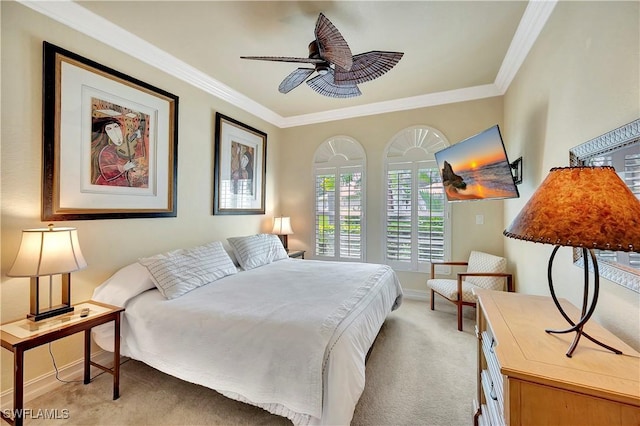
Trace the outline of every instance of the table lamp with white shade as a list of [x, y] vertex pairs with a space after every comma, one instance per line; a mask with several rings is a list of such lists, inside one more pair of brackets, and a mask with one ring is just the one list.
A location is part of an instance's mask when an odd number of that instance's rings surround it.
[[290, 221], [290, 217], [274, 217], [274, 223], [272, 233], [278, 235], [282, 242], [285, 249], [288, 250], [288, 236], [294, 233], [291, 227]]
[[[63, 227], [55, 228], [53, 224], [49, 224], [47, 228], [27, 229], [22, 231], [21, 243], [15, 260], [7, 275], [11, 277], [30, 277], [30, 312], [26, 317], [33, 321], [38, 321], [73, 311], [75, 309], [71, 305], [71, 286], [70, 273], [85, 268], [87, 264], [81, 251], [76, 228]], [[39, 277], [49, 276], [49, 308], [40, 309]], [[53, 275], [62, 275], [61, 304], [52, 307], [52, 289]]]

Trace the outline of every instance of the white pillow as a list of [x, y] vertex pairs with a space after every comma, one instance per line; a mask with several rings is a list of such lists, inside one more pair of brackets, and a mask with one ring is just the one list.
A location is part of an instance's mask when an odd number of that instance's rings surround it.
[[234, 251], [232, 247], [228, 245], [224, 245], [224, 242], [223, 244], [223, 248], [224, 246], [225, 250], [233, 262], [236, 267], [241, 266], [236, 258]]
[[93, 300], [121, 307], [124, 307], [130, 299], [147, 290], [155, 288], [155, 285], [148, 270], [138, 262], [122, 267], [122, 268], [116, 272], [95, 289], [91, 300]]
[[201, 286], [208, 284], [238, 271], [220, 241], [216, 241], [205, 245], [186, 249], [181, 249], [147, 258], [138, 259], [140, 263], [148, 269], [156, 286], [167, 299], [174, 299]]
[[246, 270], [252, 269], [280, 260], [287, 259], [288, 256], [278, 236], [274, 234], [259, 234], [250, 236], [227, 238], [241, 267]]

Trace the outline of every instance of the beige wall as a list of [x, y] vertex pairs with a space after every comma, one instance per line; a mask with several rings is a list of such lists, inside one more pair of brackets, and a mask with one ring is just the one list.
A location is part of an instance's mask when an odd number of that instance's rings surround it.
[[[40, 220], [42, 119], [42, 40], [47, 41], [140, 79], [179, 96], [178, 201], [178, 217], [172, 218], [58, 222], [78, 228], [80, 243], [88, 265], [87, 269], [72, 274], [72, 301], [76, 303], [90, 298], [94, 288], [116, 270], [140, 257], [180, 247], [187, 247], [236, 235], [244, 235], [268, 230], [276, 199], [275, 184], [279, 167], [276, 153], [283, 131], [124, 54], [57, 23], [14, 2], [0, 2], [1, 12], [2, 95], [1, 164], [1, 263], [1, 318], [3, 322], [23, 317], [29, 310], [29, 278], [9, 278], [5, 275], [12, 263], [18, 248], [22, 229], [45, 226]], [[218, 111], [268, 133], [266, 215], [236, 216], [212, 216], [213, 170], [213, 148], [215, 115]], [[74, 336], [53, 344], [57, 362], [60, 367], [80, 358], [82, 345], [81, 336]], [[30, 379], [51, 371], [52, 366], [45, 346], [26, 353], [26, 378]], [[12, 355], [2, 349], [2, 391], [12, 387]]]
[[[328, 138], [339, 135], [347, 135], [357, 140], [364, 147], [366, 154], [366, 262], [383, 262], [383, 224], [386, 198], [383, 194], [384, 175], [383, 156], [388, 143], [401, 130], [416, 125], [424, 125], [438, 129], [452, 144], [501, 122], [503, 113], [502, 97], [493, 98], [347, 120], [288, 129], [278, 149], [282, 173], [278, 185], [280, 213], [290, 216], [295, 234], [289, 237], [289, 247], [303, 248], [309, 251], [309, 258], [313, 258], [314, 242], [314, 187], [312, 167], [315, 150]], [[500, 255], [503, 251], [501, 235], [503, 219], [503, 201], [479, 201], [466, 203], [452, 203], [453, 239], [452, 257], [456, 259], [466, 259], [471, 249], [483, 250]], [[399, 276], [404, 289], [426, 293], [426, 275], [422, 273], [399, 272]], [[484, 225], [476, 225], [475, 215], [484, 215]]]
[[[569, 166], [569, 149], [640, 117], [640, 48], [638, 26], [640, 2], [559, 2], [533, 49], [504, 97], [505, 120], [505, 136], [510, 143], [513, 152], [524, 157], [524, 183], [520, 185], [521, 199], [505, 202], [505, 227], [510, 223], [547, 174], [551, 167]], [[603, 325], [618, 335], [636, 349], [640, 348], [640, 295], [607, 280], [601, 280], [601, 290], [598, 305], [594, 317]], [[515, 269], [519, 291], [527, 293], [549, 295], [545, 269], [553, 246], [538, 244], [505, 238], [505, 249]], [[561, 247], [554, 263], [554, 278], [558, 295], [568, 299], [578, 307], [581, 303], [583, 270], [572, 265], [572, 249]]]

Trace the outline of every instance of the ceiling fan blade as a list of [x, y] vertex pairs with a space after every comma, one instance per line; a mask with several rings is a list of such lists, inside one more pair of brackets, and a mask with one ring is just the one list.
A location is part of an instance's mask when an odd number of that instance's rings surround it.
[[286, 57], [282, 57], [260, 56], [240, 56], [241, 59], [257, 60], [270, 61], [284, 62], [297, 63], [307, 63], [316, 64], [325, 62], [324, 60], [316, 58], [308, 58]]
[[280, 92], [285, 94], [298, 86], [310, 76], [316, 69], [310, 68], [298, 68], [290, 74], [283, 80], [278, 88]]
[[325, 96], [339, 98], [349, 98], [362, 95], [359, 89], [355, 84], [336, 85], [334, 82], [333, 70], [331, 68], [330, 71], [323, 75], [319, 75], [307, 81], [307, 84], [315, 91]]
[[404, 54], [401, 52], [371, 51], [369, 52], [360, 54], [353, 56], [353, 63], [350, 70], [342, 69], [336, 65], [335, 76], [335, 83], [339, 85], [348, 84], [358, 84], [375, 79], [389, 71], [399, 62]]
[[350, 70], [352, 65], [352, 53], [346, 41], [340, 33], [324, 14], [320, 13], [316, 25], [315, 31], [316, 41], [318, 45], [320, 56], [329, 62], [335, 64], [345, 70]]

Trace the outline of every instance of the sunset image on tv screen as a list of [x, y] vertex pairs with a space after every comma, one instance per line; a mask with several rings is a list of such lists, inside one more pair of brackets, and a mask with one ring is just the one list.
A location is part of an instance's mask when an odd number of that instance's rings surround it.
[[496, 125], [478, 134], [453, 145], [436, 153], [435, 157], [439, 167], [448, 200], [453, 201], [489, 199], [517, 198], [519, 194], [511, 173], [511, 168], [505, 150], [498, 125]]

